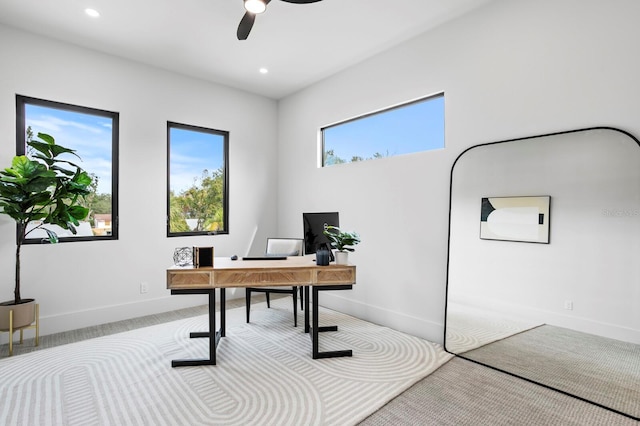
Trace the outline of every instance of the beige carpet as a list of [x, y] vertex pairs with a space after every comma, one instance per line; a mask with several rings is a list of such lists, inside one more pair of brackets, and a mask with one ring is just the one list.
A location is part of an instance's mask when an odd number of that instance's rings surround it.
[[0, 360], [0, 425], [332, 425], [348, 425], [357, 423], [416, 382], [431, 373], [451, 357], [438, 345], [326, 309], [321, 311], [321, 324], [338, 325], [340, 332], [321, 334], [321, 350], [353, 349], [354, 357], [319, 360], [311, 359], [311, 342], [301, 326], [293, 329], [289, 298], [275, 300], [268, 311], [264, 305], [252, 306], [252, 324], [244, 324], [244, 308], [229, 310], [227, 318], [227, 337], [222, 339], [218, 352], [218, 366], [170, 368], [171, 359], [207, 357], [208, 339], [188, 339], [188, 332], [205, 330], [207, 317], [201, 316], [52, 348]]
[[474, 363], [460, 358], [454, 358], [432, 374], [422, 380], [361, 423], [361, 426], [562, 426], [639, 426], [639, 422], [580, 400]]
[[542, 384], [605, 406], [640, 419], [640, 345], [579, 332], [556, 326], [544, 325], [466, 353], [464, 357], [514, 374]]

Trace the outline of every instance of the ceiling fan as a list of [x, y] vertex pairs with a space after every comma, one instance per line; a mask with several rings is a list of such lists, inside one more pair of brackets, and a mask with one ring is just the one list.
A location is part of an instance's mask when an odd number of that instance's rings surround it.
[[[244, 0], [245, 13], [239, 24], [237, 31], [237, 36], [238, 40], [246, 40], [254, 24], [256, 15], [262, 13], [266, 10], [266, 6], [270, 3], [271, 0]], [[306, 4], [318, 2], [323, 0], [280, 0], [288, 3], [299, 4]]]

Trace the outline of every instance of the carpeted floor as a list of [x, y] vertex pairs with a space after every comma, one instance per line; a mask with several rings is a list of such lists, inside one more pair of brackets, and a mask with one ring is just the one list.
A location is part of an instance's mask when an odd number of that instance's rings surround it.
[[544, 325], [487, 345], [464, 354], [465, 358], [496, 367], [525, 378], [588, 400], [640, 418], [640, 351], [638, 345], [554, 326]]
[[[639, 422], [565, 395], [459, 358], [454, 358], [425, 378], [419, 381], [361, 422], [362, 426], [412, 425], [499, 426], [551, 426], [555, 425], [578, 426], [639, 426]], [[32, 339], [27, 339], [24, 345], [16, 346], [15, 353], [20, 354], [68, 343], [195, 316], [206, 314], [207, 308], [202, 306], [82, 329], [42, 337], [40, 346], [34, 349]], [[243, 300], [233, 300], [226, 302], [229, 308], [244, 306]], [[7, 344], [0, 346], [0, 362], [8, 354]], [[253, 299], [257, 303], [264, 303], [260, 295]]]
[[394, 399], [360, 424], [360, 426], [385, 426], [432, 425], [457, 426], [639, 426], [639, 422], [555, 391], [528, 382], [460, 358], [454, 358], [426, 378], [422, 380]]
[[208, 357], [208, 339], [189, 339], [189, 332], [207, 330], [208, 315], [202, 315], [19, 355], [0, 360], [0, 425], [119, 425], [138, 424], [163, 425], [354, 425], [451, 358], [439, 345], [324, 308], [320, 312], [321, 325], [338, 325], [338, 332], [322, 333], [319, 350], [353, 349], [353, 357], [312, 360], [310, 338], [301, 327], [293, 328], [289, 299], [273, 300], [271, 310], [262, 305], [253, 305], [251, 324], [244, 323], [244, 308], [227, 309], [227, 331], [217, 350], [217, 366], [170, 368], [171, 360]]

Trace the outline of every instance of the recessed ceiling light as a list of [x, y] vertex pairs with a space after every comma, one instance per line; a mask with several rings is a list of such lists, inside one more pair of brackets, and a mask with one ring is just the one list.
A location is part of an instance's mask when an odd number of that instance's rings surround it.
[[269, 72], [267, 68], [263, 67], [259, 69], [259, 72], [262, 74], [267, 74]]
[[85, 13], [89, 16], [95, 18], [99, 17], [100, 15], [100, 13], [94, 9], [88, 8], [86, 10], [85, 8]]

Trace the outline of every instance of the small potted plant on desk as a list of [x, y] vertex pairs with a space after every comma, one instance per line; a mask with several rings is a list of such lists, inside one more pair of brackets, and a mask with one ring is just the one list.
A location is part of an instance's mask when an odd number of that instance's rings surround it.
[[348, 264], [348, 253], [356, 251], [353, 247], [361, 242], [359, 235], [354, 232], [348, 232], [342, 231], [337, 227], [329, 225], [323, 232], [325, 236], [329, 239], [331, 246], [338, 250], [335, 252], [336, 264]]
[[75, 234], [80, 221], [87, 217], [90, 210], [80, 204], [81, 199], [90, 193], [91, 177], [77, 165], [67, 160], [57, 158], [63, 154], [76, 155], [75, 151], [56, 144], [54, 138], [44, 133], [38, 133], [39, 140], [27, 140], [29, 155], [14, 156], [11, 167], [0, 170], [0, 214], [9, 215], [17, 224], [16, 242], [14, 299], [0, 303], [0, 331], [10, 331], [10, 356], [12, 352], [13, 332], [30, 327], [35, 321], [36, 335], [35, 343], [38, 344], [38, 309], [34, 299], [26, 299], [21, 297], [20, 262], [21, 248], [29, 233], [36, 229], [43, 229], [47, 234], [49, 243], [58, 243], [58, 235], [43, 225], [54, 224]]

